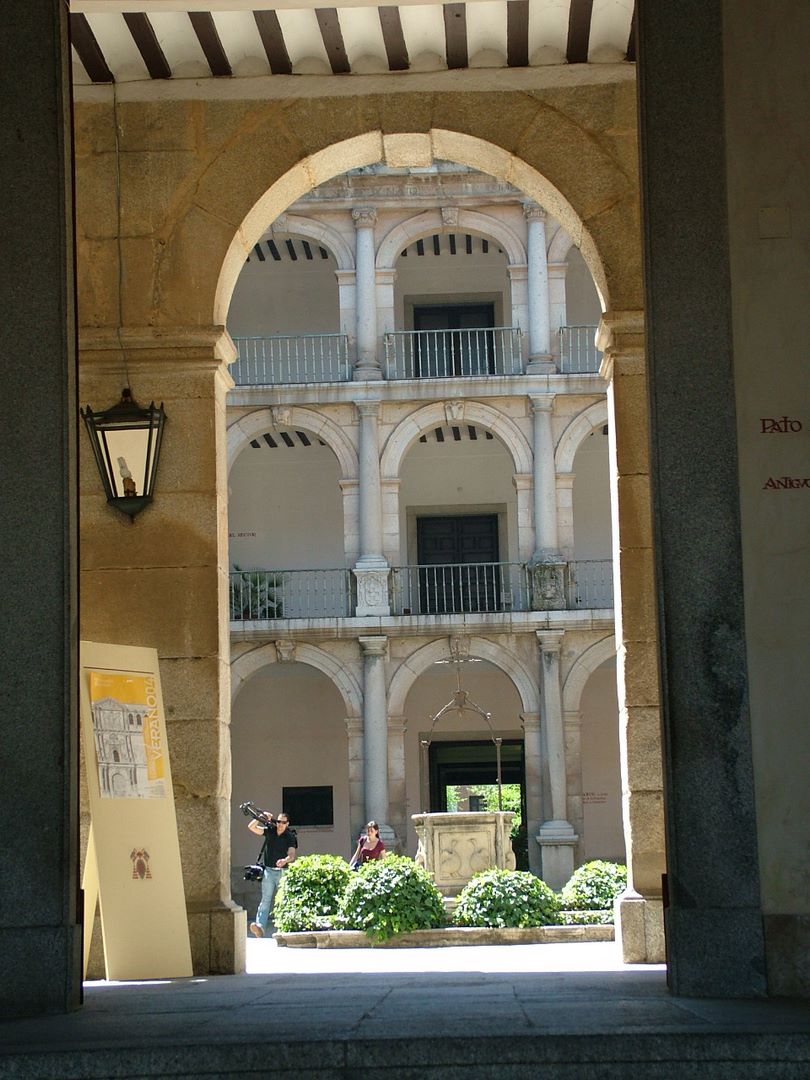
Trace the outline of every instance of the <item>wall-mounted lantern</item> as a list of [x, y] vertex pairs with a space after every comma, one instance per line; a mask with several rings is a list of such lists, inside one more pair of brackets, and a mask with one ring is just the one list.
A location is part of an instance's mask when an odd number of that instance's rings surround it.
[[89, 405], [80, 413], [85, 423], [108, 502], [133, 518], [152, 500], [164, 426], [166, 418], [162, 402], [158, 408], [153, 401], [148, 408], [143, 408], [135, 401], [129, 388], [123, 388], [120, 402], [101, 412], [94, 412]]

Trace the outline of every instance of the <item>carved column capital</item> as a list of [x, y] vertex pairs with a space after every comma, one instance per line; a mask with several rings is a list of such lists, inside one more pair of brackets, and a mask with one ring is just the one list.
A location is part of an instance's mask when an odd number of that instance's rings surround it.
[[354, 403], [359, 418], [370, 417], [378, 418], [380, 413], [381, 400], [378, 399], [374, 400], [361, 400]]
[[362, 652], [364, 656], [387, 656], [388, 639], [387, 636], [376, 636], [362, 636], [358, 638]]
[[534, 394], [529, 396], [530, 407], [532, 414], [543, 413], [551, 413], [553, 410], [556, 394]]
[[352, 209], [351, 215], [357, 229], [364, 228], [371, 228], [376, 224], [377, 218], [377, 212], [375, 208], [371, 207], [358, 207]]
[[535, 632], [541, 652], [559, 655], [565, 633], [564, 631], [539, 630]]
[[531, 202], [523, 203], [523, 210], [524, 216], [527, 221], [539, 221], [544, 222], [546, 219], [546, 213], [538, 204]]

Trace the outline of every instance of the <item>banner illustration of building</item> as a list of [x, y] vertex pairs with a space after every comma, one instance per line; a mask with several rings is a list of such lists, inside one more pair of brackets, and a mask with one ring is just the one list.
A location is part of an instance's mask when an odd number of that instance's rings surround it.
[[165, 753], [158, 716], [155, 682], [153, 676], [90, 671], [88, 677], [100, 796], [104, 798], [166, 798]]

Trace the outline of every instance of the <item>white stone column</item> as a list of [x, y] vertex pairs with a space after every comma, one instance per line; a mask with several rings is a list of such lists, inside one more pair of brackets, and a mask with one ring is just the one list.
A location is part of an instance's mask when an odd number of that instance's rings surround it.
[[542, 871], [540, 847], [532, 840], [538, 835], [543, 819], [542, 799], [543, 793], [543, 752], [539, 714], [523, 713], [521, 718], [524, 735], [524, 761], [526, 790], [527, 836], [529, 840], [528, 851], [530, 872], [541, 877]]
[[346, 717], [349, 791], [349, 810], [351, 837], [349, 842], [353, 843], [366, 823], [365, 812], [364, 767], [364, 724], [363, 717]]
[[390, 611], [388, 595], [388, 565], [382, 553], [382, 493], [380, 467], [378, 425], [380, 402], [376, 400], [356, 402], [359, 421], [359, 558], [354, 572], [357, 580], [357, 597], [356, 616], [388, 615]]
[[387, 636], [359, 637], [362, 652], [363, 668], [364, 791], [366, 820], [376, 820], [380, 825], [381, 835], [386, 845], [396, 842], [393, 831], [387, 823], [389, 814], [388, 735], [387, 702], [385, 668], [387, 649]]
[[356, 271], [357, 359], [354, 374], [355, 379], [363, 380], [383, 378], [378, 355], [377, 332], [375, 246], [374, 228], [377, 218], [376, 210], [370, 207], [352, 209], [352, 215], [356, 230], [356, 250], [355, 255]]
[[543, 373], [555, 371], [551, 356], [550, 335], [550, 309], [545, 224], [545, 213], [537, 204], [529, 203], [524, 205], [524, 214], [527, 224], [528, 300], [529, 363], [527, 369], [528, 373]]
[[573, 872], [574, 847], [578, 838], [567, 818], [567, 794], [564, 731], [560, 677], [560, 653], [565, 631], [536, 631], [540, 650], [541, 692], [541, 714], [549, 773], [551, 819], [541, 825], [536, 838], [541, 850], [543, 880], [555, 889], [561, 888]]
[[535, 534], [535, 549], [531, 560], [532, 576], [533, 607], [537, 610], [560, 609], [565, 608], [565, 563], [559, 550], [556, 479], [553, 436], [551, 421], [555, 394], [542, 394], [529, 397], [533, 423], [533, 507]]

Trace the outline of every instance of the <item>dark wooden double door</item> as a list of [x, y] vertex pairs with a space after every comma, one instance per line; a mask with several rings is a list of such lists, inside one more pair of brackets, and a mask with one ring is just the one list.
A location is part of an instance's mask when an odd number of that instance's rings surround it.
[[419, 588], [420, 610], [422, 614], [443, 614], [500, 610], [501, 588], [499, 561], [498, 518], [496, 514], [421, 517], [417, 518], [417, 549], [419, 568]]
[[494, 326], [494, 304], [479, 304], [431, 305], [414, 307], [414, 330], [432, 332], [417, 336], [414, 362], [414, 376], [418, 378], [467, 376], [495, 374], [494, 334], [490, 328]]

